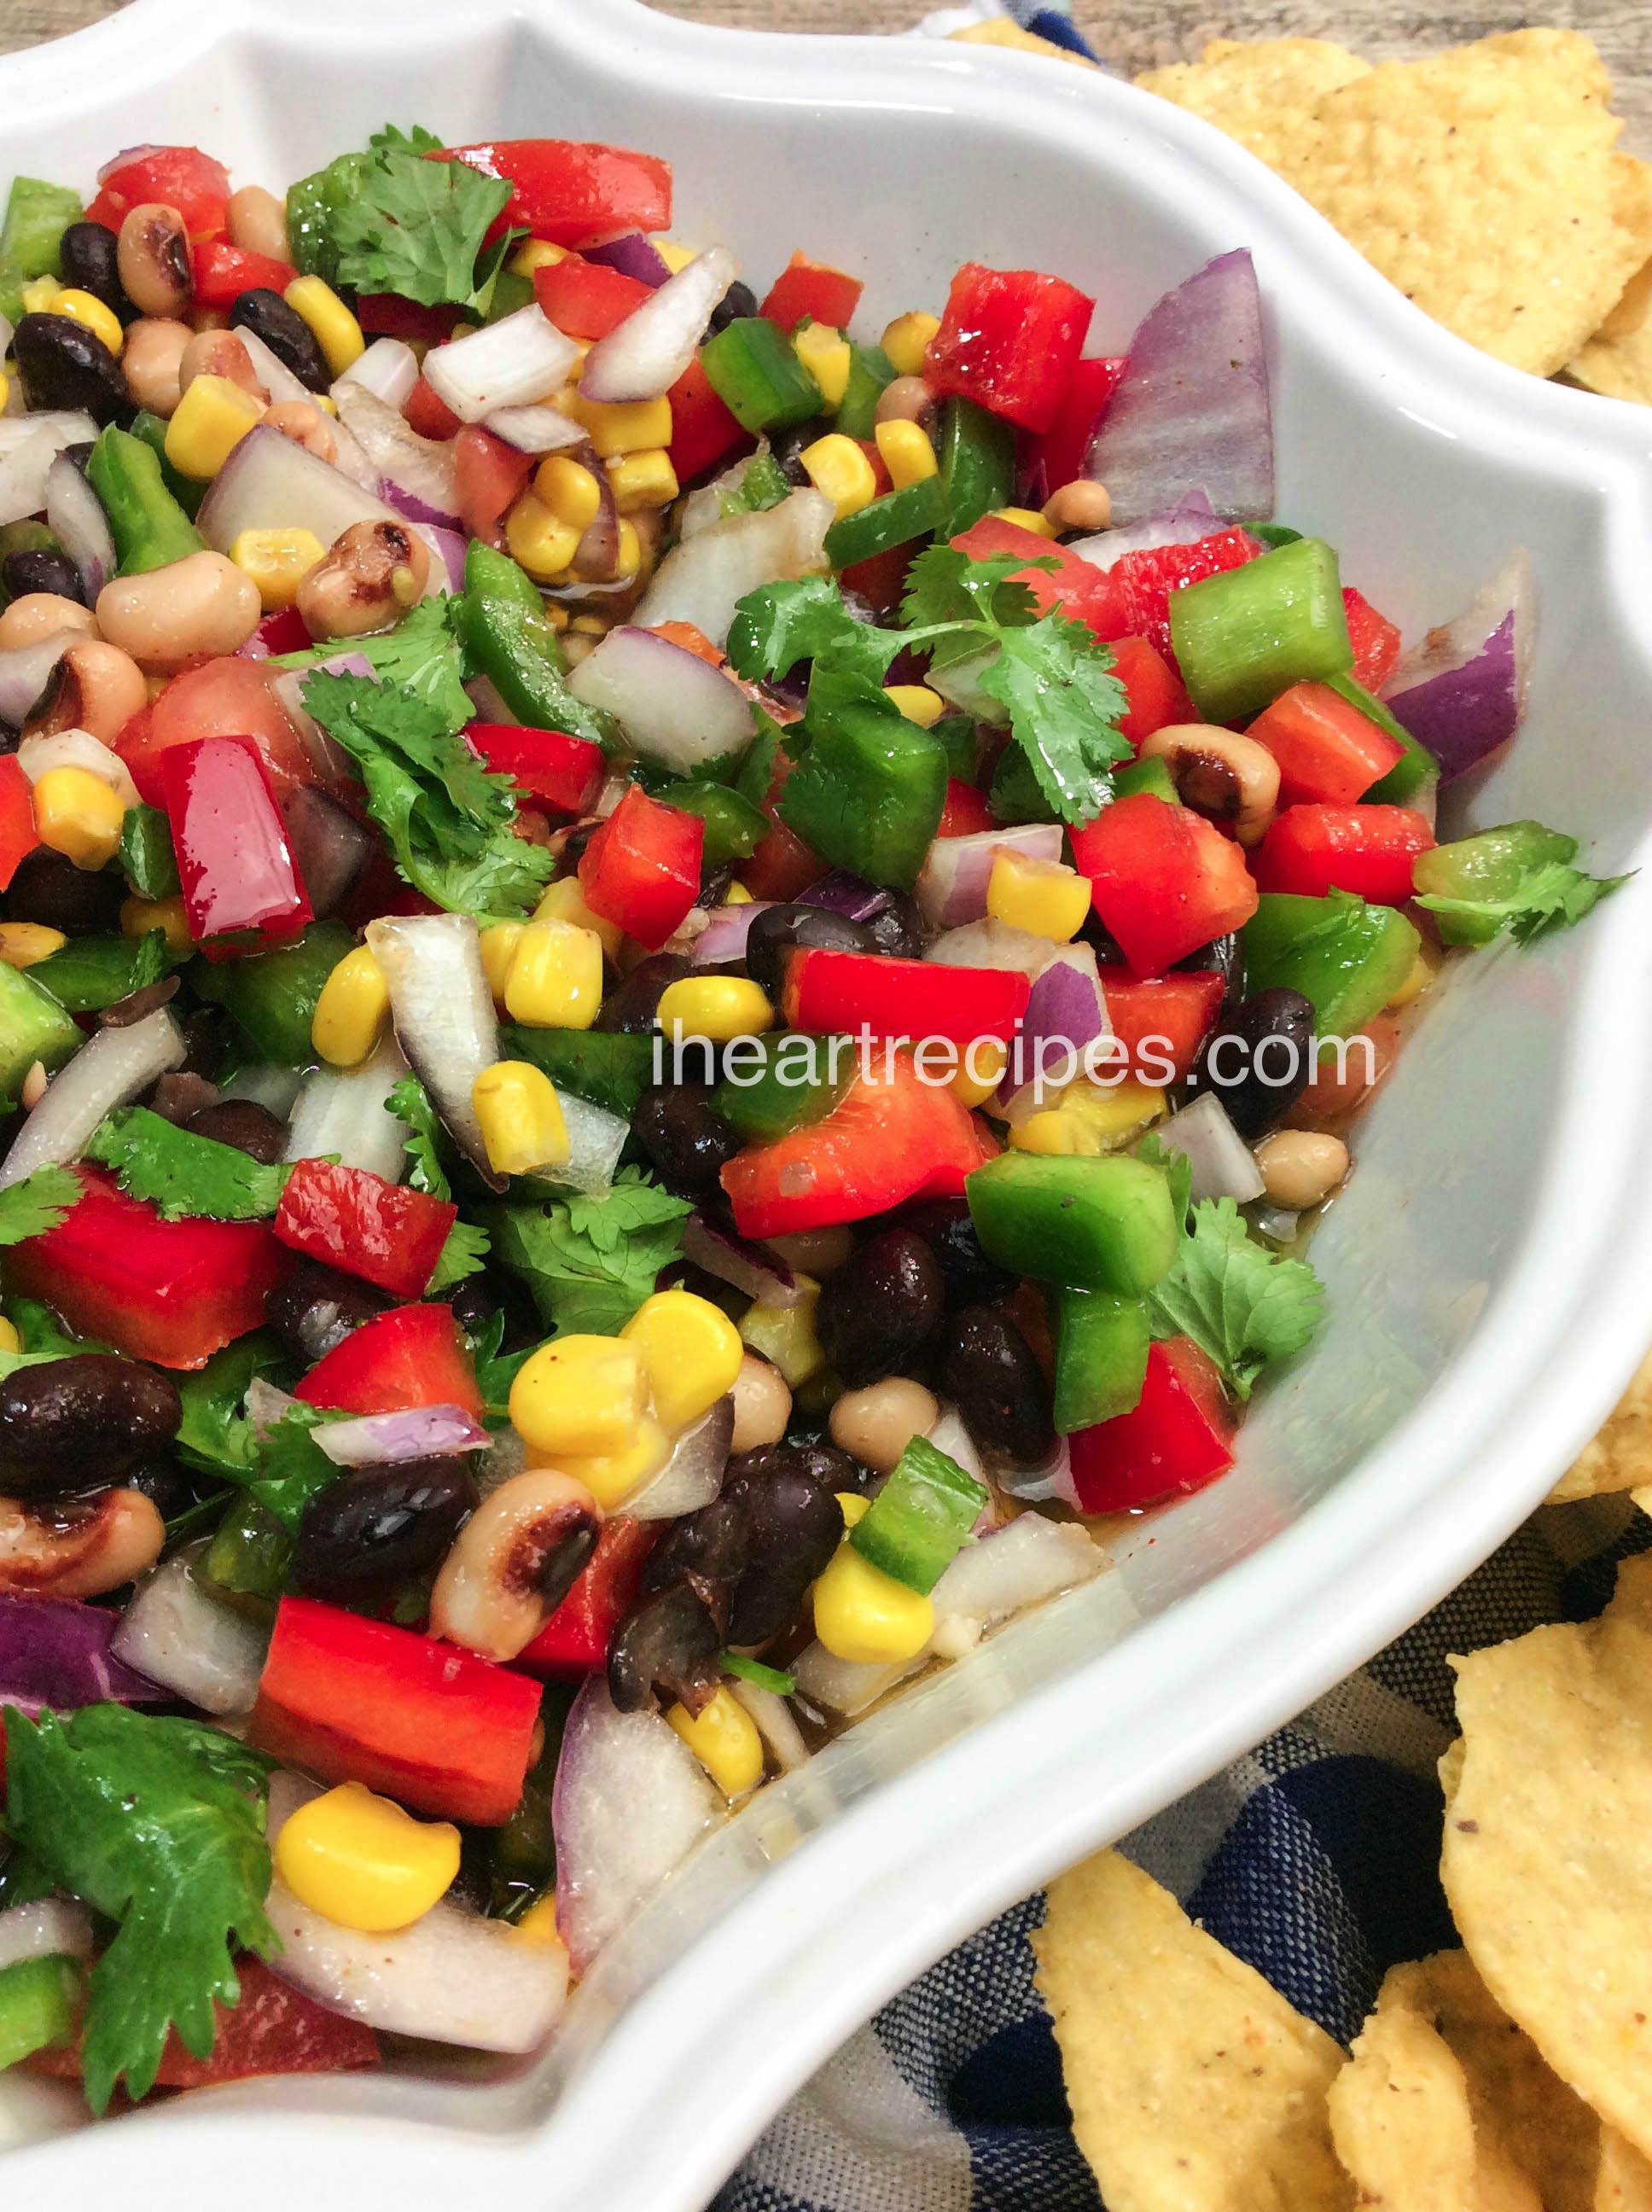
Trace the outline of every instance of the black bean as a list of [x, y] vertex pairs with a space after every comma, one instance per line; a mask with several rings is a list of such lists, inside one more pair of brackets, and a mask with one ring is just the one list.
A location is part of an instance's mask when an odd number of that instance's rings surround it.
[[829, 419], [817, 416], [809, 422], [780, 431], [771, 440], [771, 453], [790, 483], [801, 488], [811, 481], [800, 459], [802, 452], [832, 428]]
[[687, 1582], [681, 1582], [643, 1599], [618, 1623], [609, 1644], [606, 1672], [610, 1697], [617, 1710], [626, 1712], [645, 1710], [660, 1695], [681, 1703], [693, 1714], [701, 1711], [720, 1686], [724, 1636], [705, 1601]]
[[1228, 933], [1199, 948], [1175, 964], [1176, 970], [1214, 972], [1222, 974], [1224, 984], [1222, 1012], [1230, 1013], [1244, 996], [1245, 965], [1242, 937], [1236, 933]]
[[1187, 1090], [1193, 1096], [1208, 1091], [1218, 1098], [1239, 1135], [1253, 1142], [1278, 1125], [1308, 1085], [1313, 1074], [1315, 1010], [1307, 997], [1289, 988], [1277, 988], [1252, 995], [1206, 1040], [1188, 1076]]
[[272, 1164], [281, 1160], [288, 1136], [288, 1125], [264, 1106], [250, 1099], [226, 1099], [204, 1106], [193, 1114], [185, 1126], [194, 1133], [240, 1150], [262, 1164]]
[[105, 303], [125, 324], [137, 319], [139, 313], [125, 293], [118, 275], [118, 234], [100, 223], [83, 221], [69, 225], [59, 242], [61, 276], [64, 286], [87, 292]]
[[731, 1592], [747, 1564], [750, 1530], [748, 1511], [741, 1497], [725, 1494], [673, 1522], [647, 1561], [639, 1587], [644, 1595], [654, 1595], [682, 1582], [694, 1587], [719, 1623], [726, 1620]]
[[542, 1343], [547, 1332], [525, 1287], [504, 1271], [489, 1266], [466, 1278], [452, 1291], [448, 1300], [462, 1328], [473, 1339], [479, 1339], [496, 1318], [502, 1316], [503, 1328], [499, 1349], [505, 1355]]
[[683, 955], [655, 953], [641, 960], [606, 997], [592, 1026], [605, 1033], [649, 1034], [655, 1029], [659, 1001], [667, 986], [691, 972], [691, 963]]
[[633, 1120], [633, 1132], [664, 1180], [683, 1191], [717, 1191], [720, 1170], [741, 1148], [741, 1139], [710, 1107], [710, 1087], [701, 1082], [651, 1086], [643, 1092]]
[[389, 1309], [394, 1301], [363, 1281], [307, 1260], [264, 1297], [265, 1316], [291, 1359], [307, 1368], [331, 1351], [355, 1328]]
[[164, 1119], [180, 1127], [187, 1124], [197, 1112], [218, 1102], [217, 1085], [196, 1074], [179, 1070], [161, 1076], [141, 1103]]
[[82, 605], [88, 603], [78, 568], [65, 554], [50, 548], [11, 551], [0, 562], [0, 585], [9, 599], [44, 592]]
[[950, 1319], [941, 1341], [941, 1375], [944, 1394], [955, 1401], [976, 1448], [991, 1455], [1029, 1465], [1045, 1458], [1054, 1445], [1050, 1389], [1026, 1339], [1008, 1316], [992, 1306], [973, 1304]]
[[861, 925], [870, 931], [878, 951], [889, 956], [910, 958], [921, 957], [928, 935], [915, 901], [903, 893], [888, 892], [883, 903]]
[[821, 1478], [811, 1450], [780, 1445], [742, 1458], [761, 1463], [726, 1480], [725, 1495], [745, 1504], [749, 1523], [747, 1563], [735, 1587], [726, 1628], [728, 1642], [738, 1645], [762, 1643], [795, 1620], [807, 1589], [830, 1561], [842, 1531], [842, 1515], [833, 1490], [859, 1486]]
[[294, 1567], [299, 1586], [306, 1595], [340, 1602], [386, 1593], [433, 1568], [443, 1558], [460, 1525], [476, 1504], [476, 1488], [468, 1458], [445, 1455], [347, 1472], [309, 1499], [301, 1518]]
[[[197, 1479], [182, 1467], [169, 1452], [155, 1452], [147, 1455], [125, 1474], [120, 1486], [141, 1492], [153, 1501], [164, 1521], [170, 1521], [198, 1501]], [[212, 1488], [209, 1478], [202, 1477], [198, 1480]]]
[[70, 936], [118, 931], [126, 884], [118, 872], [79, 869], [65, 856], [42, 846], [25, 857], [15, 870], [3, 899], [7, 919], [35, 922], [60, 930]]
[[987, 1303], [1010, 1292], [1019, 1279], [987, 1257], [974, 1225], [967, 1201], [961, 1198], [931, 1200], [902, 1212], [900, 1224], [920, 1236], [928, 1246], [940, 1273], [944, 1301], [949, 1308], [966, 1304]]
[[177, 1389], [167, 1377], [135, 1361], [107, 1354], [81, 1353], [16, 1370], [0, 1384], [0, 1491], [26, 1496], [88, 1489], [115, 1483], [138, 1460], [176, 1435], [183, 1413]]
[[142, 987], [98, 1011], [97, 1019], [100, 1028], [131, 1027], [171, 1002], [180, 988], [180, 978], [174, 975]]
[[226, 1016], [216, 1007], [203, 1007], [191, 1013], [181, 1026], [187, 1056], [180, 1072], [209, 1079], [223, 1064], [226, 1048]]
[[772, 905], [756, 916], [747, 933], [745, 957], [746, 973], [772, 998], [777, 998], [784, 984], [786, 959], [795, 950], [820, 949], [874, 954], [880, 948], [872, 930], [865, 924], [825, 908], [789, 902]]
[[732, 283], [709, 319], [708, 330], [711, 334], [720, 332], [732, 320], [753, 319], [758, 314], [758, 302], [752, 289], [739, 279]]
[[332, 375], [314, 333], [279, 294], [270, 289], [256, 288], [242, 293], [234, 300], [230, 314], [230, 327], [250, 329], [301, 382], [312, 391], [325, 393], [330, 388]]
[[859, 1389], [902, 1370], [932, 1332], [943, 1312], [941, 1271], [927, 1243], [912, 1229], [891, 1229], [858, 1247], [847, 1264], [827, 1277], [817, 1310], [816, 1329], [830, 1366], [849, 1389]]
[[75, 410], [86, 411], [100, 425], [129, 419], [135, 410], [117, 357], [94, 331], [70, 316], [32, 313], [22, 317], [15, 331], [14, 349], [25, 397], [30, 410]]

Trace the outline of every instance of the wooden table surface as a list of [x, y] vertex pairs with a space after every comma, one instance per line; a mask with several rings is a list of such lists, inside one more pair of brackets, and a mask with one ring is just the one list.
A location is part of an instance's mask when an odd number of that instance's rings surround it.
[[[1652, 8], [1646, 0], [1555, 0], [1529, 14], [1501, 0], [1456, 0], [1436, 13], [1395, 0], [1076, 0], [1074, 17], [1103, 60], [1128, 74], [1173, 60], [1193, 58], [1208, 38], [1298, 34], [1333, 38], [1374, 60], [1411, 56], [1532, 21], [1586, 31], [1594, 38], [1617, 87], [1616, 108], [1626, 118], [1625, 148], [1652, 158]], [[821, 32], [886, 32], [907, 29], [924, 11], [927, 0], [665, 0], [667, 13], [748, 27]], [[34, 43], [113, 11], [122, 0], [0, 0], [0, 51]]]

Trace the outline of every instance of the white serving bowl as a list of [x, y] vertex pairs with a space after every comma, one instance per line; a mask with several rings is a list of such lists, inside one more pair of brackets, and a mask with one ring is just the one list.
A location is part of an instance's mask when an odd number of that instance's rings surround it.
[[[1607, 1409], [1650, 1336], [1652, 879], [1644, 876], [1561, 939], [1465, 961], [1431, 1001], [1359, 1140], [1359, 1170], [1315, 1244], [1330, 1310], [1317, 1345], [1252, 1413], [1235, 1473], [1145, 1528], [1112, 1575], [1039, 1613], [855, 1729], [720, 1833], [598, 1963], [549, 2055], [509, 2076], [468, 2065], [228, 2087], [16, 2152], [7, 2189], [42, 2212], [109, 2198], [160, 2212], [233, 2193], [244, 2211], [483, 2203], [569, 2212], [695, 2212], [779, 2103], [872, 2008], [951, 1943], [1058, 1869], [1151, 1814], [1322, 1691], [1456, 1583], [1533, 1506]], [[1151, 300], [1216, 253], [1242, 244], [1254, 252], [1272, 342], [1281, 519], [1328, 536], [1353, 580], [1412, 635], [1454, 614], [1516, 543], [1532, 550], [1540, 618], [1527, 727], [1465, 809], [1481, 825], [1530, 814], [1583, 837], [1591, 866], [1615, 872], [1652, 858], [1652, 414], [1547, 386], [1485, 360], [1425, 320], [1281, 184], [1200, 121], [1102, 76], [969, 46], [757, 36], [685, 26], [625, 0], [145, 0], [88, 32], [0, 63], [0, 167], [83, 184], [116, 149], [147, 141], [203, 143], [245, 180], [284, 185], [389, 120], [424, 123], [451, 140], [538, 134], [611, 139], [668, 155], [677, 168], [678, 235], [731, 244], [759, 281], [797, 246], [867, 274], [866, 327], [940, 295], [962, 259], [1054, 269], [1097, 294], [1093, 344], [1118, 350]], [[0, 2135], [63, 2125], [68, 2106], [45, 2086], [15, 2082]]]

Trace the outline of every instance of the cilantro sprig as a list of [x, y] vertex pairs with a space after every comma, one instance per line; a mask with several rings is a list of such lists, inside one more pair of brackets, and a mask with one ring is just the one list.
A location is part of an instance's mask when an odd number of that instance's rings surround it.
[[349, 195], [331, 216], [331, 240], [341, 283], [367, 294], [395, 293], [425, 305], [464, 304], [484, 309], [500, 256], [490, 253], [489, 266], [477, 270], [487, 233], [509, 201], [512, 188], [507, 180], [488, 178], [462, 161], [426, 158], [442, 150], [442, 141], [416, 125], [410, 135], [391, 125], [374, 135]]
[[101, 1122], [85, 1148], [85, 1157], [112, 1170], [126, 1194], [154, 1205], [165, 1220], [200, 1217], [234, 1222], [265, 1218], [275, 1214], [291, 1169], [288, 1164], [262, 1164], [239, 1149], [179, 1127], [145, 1107], [118, 1108]]
[[525, 1281], [546, 1324], [568, 1333], [616, 1334], [653, 1290], [657, 1276], [681, 1253], [683, 1221], [692, 1206], [652, 1182], [639, 1169], [622, 1169], [611, 1188], [599, 1196], [570, 1195], [540, 1206], [507, 1206], [488, 1209], [495, 1255]]
[[1253, 1238], [1233, 1199], [1204, 1200], [1194, 1206], [1170, 1273], [1145, 1296], [1150, 1327], [1159, 1340], [1181, 1335], [1192, 1338], [1217, 1364], [1228, 1388], [1242, 1400], [1248, 1399], [1263, 1369], [1299, 1350], [1310, 1340], [1320, 1322], [1322, 1285], [1308, 1263], [1271, 1252]]
[[78, 1201], [82, 1193], [79, 1179], [66, 1167], [50, 1165], [40, 1168], [0, 1193], [0, 1247], [9, 1246], [42, 1234], [57, 1226]]

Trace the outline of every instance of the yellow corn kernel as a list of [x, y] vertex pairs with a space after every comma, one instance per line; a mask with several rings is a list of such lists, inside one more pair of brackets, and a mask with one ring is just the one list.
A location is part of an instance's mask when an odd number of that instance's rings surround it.
[[698, 250], [671, 240], [656, 238], [651, 241], [672, 275], [677, 273], [696, 258]]
[[987, 916], [1039, 937], [1066, 944], [1072, 939], [1090, 910], [1092, 892], [1090, 879], [1060, 863], [1034, 859], [1007, 848], [995, 855], [987, 890]]
[[306, 574], [325, 557], [326, 549], [311, 531], [298, 527], [244, 530], [229, 548], [229, 559], [257, 584], [265, 612], [282, 610], [295, 604], [299, 585]]
[[877, 478], [871, 462], [856, 441], [840, 433], [829, 433], [805, 448], [798, 457], [814, 485], [834, 501], [838, 520], [868, 506], [877, 495]]
[[511, 1421], [531, 1451], [561, 1462], [562, 1455], [609, 1455], [631, 1449], [647, 1412], [647, 1379], [641, 1353], [635, 1346], [616, 1338], [576, 1334], [556, 1336], [535, 1352], [519, 1371], [509, 1392]]
[[662, 447], [639, 450], [610, 461], [608, 471], [617, 508], [621, 514], [665, 507], [678, 496], [679, 484], [667, 450]]
[[471, 1100], [491, 1167], [498, 1176], [524, 1175], [564, 1164], [569, 1157], [570, 1144], [563, 1113], [554, 1085], [543, 1071], [525, 1061], [499, 1061], [484, 1069], [473, 1081]]
[[375, 1934], [404, 1928], [422, 1917], [446, 1893], [459, 1869], [460, 1833], [450, 1822], [420, 1821], [359, 1781], [349, 1781], [301, 1805], [283, 1824], [273, 1846], [276, 1871], [301, 1903], [343, 1926]]
[[1411, 969], [1399, 990], [1388, 1003], [1388, 1010], [1394, 1011], [1410, 1004], [1431, 985], [1437, 976], [1443, 963], [1443, 953], [1424, 940], [1419, 946]]
[[15, 969], [24, 969], [46, 958], [62, 948], [68, 941], [64, 933], [45, 925], [16, 921], [0, 922], [0, 961]]
[[814, 378], [828, 410], [835, 412], [844, 398], [853, 359], [851, 345], [834, 326], [811, 322], [797, 330], [792, 341], [798, 359]]
[[89, 871], [100, 869], [114, 858], [118, 848], [125, 809], [118, 793], [100, 777], [82, 768], [68, 766], [49, 769], [33, 784], [33, 801], [36, 829], [41, 842], [70, 860], [76, 867]]
[[884, 687], [885, 695], [893, 702], [905, 718], [925, 729], [932, 727], [945, 711], [945, 702], [938, 693], [923, 684], [896, 684]]
[[740, 905], [754, 902], [752, 896], [744, 884], [738, 880], [732, 880], [726, 890], [723, 902], [725, 905]]
[[10, 380], [3, 372], [0, 370], [0, 414], [4, 414], [9, 405], [10, 389]]
[[687, 976], [668, 985], [659, 1000], [657, 1019], [668, 1037], [680, 1032], [683, 1037], [706, 1037], [715, 1042], [727, 1042], [737, 1037], [759, 1035], [774, 1024], [774, 1009], [759, 985], [746, 978], [718, 975]]
[[301, 276], [287, 287], [282, 298], [307, 325], [316, 338], [333, 378], [340, 377], [365, 350], [366, 341], [357, 319], [341, 298], [318, 276]]
[[531, 238], [524, 241], [511, 255], [506, 265], [513, 274], [531, 277], [535, 270], [540, 267], [554, 265], [567, 258], [568, 250], [547, 240]]
[[698, 1759], [726, 1798], [732, 1801], [752, 1790], [762, 1778], [764, 1763], [762, 1740], [750, 1716], [726, 1686], [720, 1686], [698, 1715], [692, 1715], [681, 1703], [671, 1705], [664, 1715], [668, 1724]]
[[56, 313], [56, 304], [63, 289], [58, 278], [49, 275], [44, 275], [22, 286], [21, 296], [25, 313]]
[[884, 331], [879, 344], [899, 377], [921, 375], [928, 347], [940, 329], [939, 319], [924, 311], [909, 311], [893, 319]]
[[1082, 1079], [1073, 1085], [1061, 1099], [1061, 1110], [1078, 1126], [1098, 1135], [1104, 1146], [1115, 1144], [1157, 1118], [1165, 1110], [1163, 1089], [1133, 1077], [1127, 1077], [1111, 1087]]
[[583, 889], [576, 874], [555, 880], [546, 890], [533, 911], [531, 921], [556, 920], [572, 923], [595, 933], [610, 958], [616, 956], [623, 939], [623, 930], [617, 925], [595, 915], [585, 902]]
[[162, 900], [149, 900], [132, 895], [122, 902], [119, 917], [122, 933], [130, 938], [139, 939], [159, 928], [164, 934], [168, 952], [178, 958], [186, 957], [192, 948], [185, 901], [178, 894]]
[[1043, 1155], [1067, 1155], [1100, 1152], [1100, 1144], [1089, 1142], [1078, 1121], [1065, 1115], [1055, 1107], [1036, 1113], [1010, 1129], [1008, 1140], [1011, 1148]]
[[56, 314], [70, 318], [92, 331], [113, 355], [118, 356], [123, 349], [125, 333], [118, 317], [102, 300], [78, 288], [67, 288], [58, 290], [50, 311]]
[[534, 476], [534, 491], [558, 521], [581, 534], [596, 519], [602, 507], [601, 487], [594, 472], [564, 453], [551, 453], [542, 461]]
[[568, 624], [571, 634], [599, 637], [605, 635], [611, 624], [601, 616], [583, 615], [574, 617]]
[[567, 921], [536, 919], [524, 927], [507, 975], [504, 1003], [512, 1020], [531, 1026], [579, 1030], [590, 1028], [600, 1006], [603, 984], [603, 946], [594, 933]]
[[617, 530], [617, 547], [614, 571], [614, 580], [628, 580], [637, 574], [641, 563], [641, 541], [635, 526], [629, 519], [621, 518]]
[[825, 1367], [825, 1355], [814, 1326], [820, 1287], [814, 1280], [794, 1271], [794, 1280], [805, 1293], [796, 1305], [783, 1308], [752, 1304], [738, 1324], [742, 1341], [778, 1369], [786, 1382], [795, 1391]]
[[898, 419], [876, 424], [874, 431], [875, 441], [896, 489], [902, 489], [936, 475], [939, 467], [935, 448], [927, 433], [914, 421]]
[[257, 398], [226, 377], [202, 374], [192, 379], [166, 428], [165, 456], [181, 474], [200, 483], [213, 478], [240, 441], [259, 422], [264, 410]]
[[318, 998], [312, 1022], [312, 1045], [321, 1058], [336, 1066], [355, 1066], [375, 1049], [389, 1018], [390, 997], [385, 977], [371, 949], [363, 944], [345, 955], [331, 970]]
[[524, 925], [519, 922], [500, 922], [480, 931], [479, 945], [482, 962], [491, 994], [496, 1005], [502, 1005], [508, 970], [520, 939]]
[[632, 1442], [612, 1454], [588, 1455], [559, 1452], [552, 1455], [555, 1467], [584, 1484], [605, 1513], [617, 1509], [666, 1463], [672, 1449], [672, 1441], [663, 1426], [649, 1414], [641, 1419]]
[[648, 1297], [621, 1332], [623, 1340], [636, 1344], [650, 1380], [656, 1414], [669, 1431], [687, 1429], [732, 1388], [746, 1351], [738, 1332], [721, 1310], [707, 1299], [682, 1289], [670, 1289]]
[[539, 1898], [511, 1925], [515, 1935], [526, 1942], [549, 1947], [563, 1948], [556, 1920], [555, 1893], [550, 1891]]
[[835, 1494], [841, 1510], [846, 1531], [853, 1529], [869, 1510], [872, 1501], [869, 1498], [854, 1492], [839, 1492]]
[[815, 1634], [829, 1652], [850, 1663], [893, 1664], [918, 1656], [935, 1631], [932, 1599], [904, 1585], [867, 1560], [847, 1541], [840, 1546], [813, 1588]]
[[1047, 538], [1054, 538], [1059, 534], [1055, 526], [1049, 522], [1041, 512], [1020, 507], [1007, 506], [993, 512], [993, 519], [1002, 520]]
[[589, 400], [573, 392], [560, 405], [586, 429], [594, 452], [602, 459], [670, 445], [672, 433], [671, 404], [668, 397], [631, 403], [604, 403]]
[[0, 1317], [0, 1350], [11, 1354], [20, 1353], [22, 1349], [21, 1340], [15, 1325], [9, 1320]]
[[534, 491], [525, 492], [517, 500], [506, 518], [506, 537], [510, 553], [530, 575], [538, 581], [551, 581], [565, 574], [576, 552], [583, 532], [562, 521]]
[[1007, 1062], [1007, 1046], [999, 1039], [984, 1038], [973, 1040], [962, 1054], [959, 1068], [948, 1087], [971, 1110], [982, 1106], [991, 1098], [1001, 1082]]

